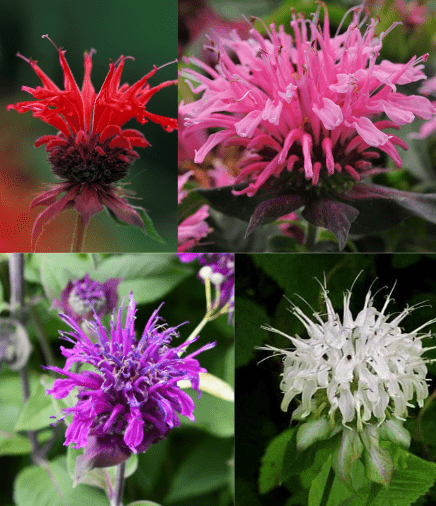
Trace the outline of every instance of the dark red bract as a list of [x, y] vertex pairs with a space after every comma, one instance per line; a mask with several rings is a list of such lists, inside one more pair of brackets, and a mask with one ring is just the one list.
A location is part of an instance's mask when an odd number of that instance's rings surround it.
[[[100, 91], [96, 93], [91, 82], [92, 56], [95, 50], [85, 53], [84, 60], [85, 71], [82, 90], [79, 89], [64, 56], [65, 51], [55, 46], [59, 53], [60, 62], [64, 75], [64, 90], [59, 89], [39, 67], [36, 62], [17, 55], [28, 61], [43, 84], [35, 88], [23, 86], [22, 90], [31, 94], [36, 99], [8, 105], [7, 110], [14, 109], [20, 113], [32, 111], [33, 116], [59, 129], [58, 134], [41, 136], [35, 143], [36, 148], [45, 144], [53, 172], [61, 181], [33, 200], [30, 206], [43, 205], [48, 208], [40, 214], [33, 227], [32, 242], [34, 246], [44, 224], [64, 209], [75, 207], [87, 224], [91, 216], [107, 207], [121, 220], [134, 225], [145, 227], [141, 217], [125, 199], [127, 192], [114, 184], [126, 177], [130, 165], [139, 155], [133, 148], [150, 146], [141, 132], [133, 129], [121, 129], [124, 124], [134, 118], [143, 125], [149, 121], [160, 124], [168, 133], [177, 129], [177, 120], [148, 112], [145, 106], [152, 96], [164, 87], [177, 84], [177, 80], [165, 81], [154, 87], [147, 84], [148, 79], [156, 73], [157, 67], [131, 86], [127, 84], [119, 85], [126, 58], [122, 56], [114, 63], [109, 63], [109, 71]], [[58, 200], [58, 196], [64, 191], [65, 195]]]

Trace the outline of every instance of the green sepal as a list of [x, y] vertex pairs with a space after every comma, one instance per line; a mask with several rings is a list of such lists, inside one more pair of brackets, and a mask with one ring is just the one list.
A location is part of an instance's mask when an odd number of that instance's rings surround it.
[[411, 440], [411, 436], [409, 432], [404, 428], [403, 424], [400, 420], [393, 419], [387, 420], [380, 426], [380, 439], [390, 441], [400, 446], [407, 448], [410, 446]]

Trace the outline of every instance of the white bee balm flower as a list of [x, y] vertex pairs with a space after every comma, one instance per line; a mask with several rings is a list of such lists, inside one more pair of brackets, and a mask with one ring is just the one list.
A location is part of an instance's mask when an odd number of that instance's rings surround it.
[[350, 309], [351, 290], [344, 293], [344, 306], [342, 320], [333, 308], [326, 287], [321, 286], [327, 312], [323, 317], [318, 313], [313, 314], [313, 321], [297, 306], [293, 304], [292, 311], [307, 329], [308, 339], [293, 337], [271, 327], [263, 328], [287, 337], [294, 346], [294, 350], [283, 350], [269, 346], [266, 348], [284, 355], [284, 370], [281, 386], [284, 396], [281, 407], [286, 412], [292, 399], [301, 394], [301, 405], [293, 414], [294, 418], [305, 419], [314, 412], [316, 418], [328, 415], [332, 429], [338, 423], [361, 432], [365, 424], [380, 425], [387, 419], [404, 420], [411, 400], [416, 396], [417, 404], [422, 407], [424, 399], [428, 396], [426, 359], [421, 355], [430, 348], [423, 348], [422, 339], [432, 334], [420, 331], [436, 320], [432, 320], [410, 332], [406, 332], [399, 326], [402, 320], [421, 304], [409, 307], [397, 315], [385, 314], [391, 299], [391, 290], [380, 312], [373, 305], [374, 298], [369, 290], [363, 308], [354, 319]]

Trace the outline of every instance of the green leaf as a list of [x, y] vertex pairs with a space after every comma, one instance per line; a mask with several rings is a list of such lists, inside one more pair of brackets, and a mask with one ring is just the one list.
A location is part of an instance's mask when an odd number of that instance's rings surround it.
[[363, 450], [363, 444], [357, 431], [344, 428], [342, 432], [342, 439], [341, 443], [334, 452], [332, 460], [332, 465], [337, 475], [343, 479], [347, 483], [351, 485], [351, 467], [353, 462], [360, 458]]
[[390, 441], [398, 445], [408, 448], [411, 442], [411, 436], [409, 432], [405, 429], [402, 422], [398, 420], [392, 419], [390, 420], [386, 420], [380, 427], [380, 439]]
[[261, 494], [265, 494], [282, 483], [283, 479], [283, 465], [285, 452], [288, 444], [295, 435], [295, 428], [291, 428], [286, 430], [277, 436], [270, 442], [262, 459], [259, 476], [259, 490]]
[[133, 280], [139, 278], [146, 278], [151, 275], [153, 276], [162, 275], [168, 268], [174, 255], [170, 254], [144, 254], [137, 254], [115, 255], [105, 259], [100, 263], [94, 274], [96, 280], [103, 282], [110, 278], [123, 278], [126, 280]]
[[[195, 404], [195, 409], [194, 413], [195, 419], [195, 427], [203, 429], [210, 433], [220, 437], [229, 437], [234, 435], [234, 402], [221, 399], [206, 392], [202, 394], [200, 399], [197, 399], [197, 393], [189, 390], [188, 393], [193, 399]], [[192, 427], [193, 423], [185, 417], [180, 416], [181, 425]]]
[[267, 324], [271, 321], [263, 308], [250, 300], [240, 297], [236, 297], [235, 304], [235, 310], [237, 321], [237, 340], [238, 344], [235, 349], [235, 353], [236, 367], [246, 365], [254, 356], [256, 346], [261, 346], [265, 339], [266, 332], [260, 327]]
[[43, 467], [35, 466], [26, 467], [20, 471], [16, 478], [14, 486], [14, 499], [16, 506], [83, 506], [90, 503], [94, 506], [107, 506], [107, 499], [104, 494], [86, 485], [80, 485], [74, 489], [66, 468], [65, 456], [60, 456]]
[[46, 295], [49, 300], [59, 298], [62, 291], [70, 280], [79, 279], [83, 277], [86, 273], [92, 273], [92, 265], [89, 257], [85, 257], [74, 254], [64, 255], [66, 254], [52, 254], [48, 255], [38, 255], [41, 279], [44, 289]]
[[174, 475], [168, 493], [165, 497], [164, 503], [169, 504], [178, 503], [185, 499], [198, 496], [218, 489], [227, 486], [228, 482], [228, 460], [231, 456], [233, 442], [232, 438], [226, 441], [216, 438], [210, 438], [200, 444], [184, 459]]
[[[419, 497], [423, 495], [434, 485], [436, 478], [436, 464], [422, 459], [401, 448], [397, 447], [396, 451], [398, 456], [395, 470], [389, 486], [381, 489], [370, 504], [372, 506], [408, 506], [415, 502]], [[370, 491], [368, 486], [365, 491], [361, 491], [347, 501], [343, 503], [343, 506], [366, 506], [368, 503], [368, 499]], [[330, 506], [336, 506], [335, 503]]]
[[317, 477], [313, 481], [309, 493], [309, 506], [318, 506], [320, 505], [323, 494], [331, 467], [331, 458], [328, 458], [325, 462], [320, 472]]
[[142, 219], [144, 223], [144, 233], [151, 238], [161, 243], [165, 243], [164, 239], [161, 237], [155, 228], [151, 219], [148, 215], [144, 208], [140, 207], [134, 206], [135, 209], [138, 213]]
[[52, 401], [51, 396], [47, 395], [44, 386], [39, 382], [22, 409], [21, 413], [15, 427], [16, 431], [38, 430], [48, 426], [54, 421], [49, 417], [55, 414]]
[[14, 433], [10, 433], [2, 430], [0, 430], [0, 456], [9, 455], [16, 455], [30, 453], [32, 449], [28, 438]]

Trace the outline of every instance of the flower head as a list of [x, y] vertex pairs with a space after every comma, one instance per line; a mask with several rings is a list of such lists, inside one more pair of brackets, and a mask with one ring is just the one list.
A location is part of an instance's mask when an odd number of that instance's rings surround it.
[[303, 324], [308, 334], [308, 340], [289, 336], [276, 329], [267, 329], [287, 337], [292, 343], [295, 350], [282, 350], [268, 346], [268, 348], [284, 355], [284, 369], [281, 387], [284, 394], [282, 410], [286, 411], [294, 397], [301, 395], [302, 403], [292, 415], [297, 418], [306, 419], [316, 411], [317, 416], [328, 416], [331, 422], [360, 430], [366, 425], [380, 424], [390, 418], [404, 420], [413, 397], [422, 408], [424, 399], [428, 396], [426, 360], [422, 357], [426, 350], [422, 345], [422, 338], [430, 335], [420, 333], [421, 329], [434, 322], [430, 321], [410, 332], [405, 332], [400, 326], [401, 321], [419, 306], [409, 307], [393, 317], [385, 312], [391, 300], [391, 291], [380, 311], [373, 307], [374, 298], [369, 290], [366, 296], [363, 308], [354, 319], [350, 309], [351, 290], [344, 294], [344, 306], [342, 320], [332, 306], [326, 287], [321, 286], [327, 312], [324, 318], [314, 312], [314, 322], [297, 306], [293, 306], [293, 313]]
[[215, 287], [220, 299], [215, 301], [216, 308], [221, 308], [229, 303], [229, 313], [232, 314], [234, 307], [234, 273], [235, 259], [233, 253], [219, 253], [215, 254], [209, 253], [179, 253], [179, 259], [184, 263], [188, 263], [197, 260], [202, 266], [198, 273], [198, 277], [204, 282], [207, 278]]
[[[79, 392], [77, 405], [64, 409], [64, 416], [73, 415], [73, 419], [66, 432], [65, 445], [74, 444], [76, 448], [85, 447], [85, 457], [94, 461], [94, 467], [113, 465], [127, 458], [131, 453], [144, 452], [152, 444], [164, 439], [172, 429], [180, 424], [177, 412], [193, 421], [194, 403], [189, 395], [177, 386], [178, 380], [189, 380], [193, 389], [199, 393], [199, 372], [206, 372], [194, 357], [202, 351], [212, 348], [214, 344], [208, 344], [182, 358], [185, 348], [196, 341], [198, 336], [174, 348], [169, 346], [173, 338], [179, 336], [177, 327], [167, 327], [158, 315], [158, 308], [151, 316], [140, 339], [136, 339], [134, 327], [136, 304], [131, 293], [124, 327], [121, 320], [122, 306], [114, 316], [110, 330], [103, 327], [100, 318], [95, 314], [92, 328], [98, 339], [98, 343], [93, 343], [69, 315], [60, 315], [73, 331], [62, 333], [64, 339], [74, 344], [73, 348], [60, 348], [67, 359], [64, 369], [56, 367], [49, 367], [67, 378], [55, 380], [53, 388], [46, 392], [58, 399], [66, 397], [75, 386]], [[94, 367], [93, 371], [69, 372], [73, 363], [88, 364]]]
[[[397, 91], [398, 86], [426, 78], [421, 63], [428, 57], [413, 58], [405, 64], [396, 64], [386, 60], [377, 63], [383, 40], [396, 24], [376, 37], [377, 20], [371, 19], [363, 35], [361, 29], [367, 18], [362, 19], [363, 7], [352, 8], [353, 20], [344, 33], [331, 36], [328, 16], [326, 11], [323, 29], [319, 23], [319, 9], [310, 21], [294, 14], [291, 23], [293, 36], [286, 33], [283, 26], [270, 25], [265, 39], [254, 27], [250, 31], [250, 40], [244, 40], [235, 32], [222, 39], [216, 49], [219, 55], [219, 63], [214, 69], [194, 57], [187, 60], [202, 69], [207, 75], [188, 68], [181, 71], [194, 93], [204, 92], [198, 101], [180, 105], [180, 114], [185, 117], [186, 137], [204, 128], [218, 128], [196, 152], [194, 161], [199, 164], [214, 147], [221, 144], [242, 146], [246, 152], [235, 180], [233, 194], [253, 196], [260, 192], [266, 195], [256, 211], [262, 218], [283, 216], [305, 205], [306, 219], [314, 224], [334, 229], [334, 219], [328, 214], [342, 214], [351, 223], [357, 216], [357, 210], [346, 204], [336, 204], [337, 199], [370, 198], [375, 194], [360, 183], [363, 178], [387, 169], [373, 168], [373, 160], [381, 156], [374, 148], [386, 153], [399, 168], [402, 162], [396, 146], [407, 149], [407, 143], [384, 129], [399, 129], [417, 116], [429, 120], [432, 116], [432, 106], [428, 99], [419, 95], [407, 96]], [[385, 113], [389, 119], [376, 120]], [[232, 60], [230, 52], [237, 55]]]
[[123, 278], [112, 278], [103, 283], [91, 279], [87, 273], [83, 278], [68, 282], [61, 294], [61, 300], [54, 300], [51, 307], [61, 309], [63, 313], [67, 315], [79, 323], [84, 319], [90, 319], [95, 312], [100, 318], [105, 314], [111, 313], [116, 306], [118, 301], [117, 288]]
[[[115, 184], [127, 176], [130, 164], [140, 155], [133, 148], [150, 146], [143, 134], [137, 130], [120, 128], [133, 117], [141, 124], [152, 121], [161, 125], [168, 133], [177, 128], [177, 120], [150, 113], [146, 108], [147, 101], [162, 88], [178, 83], [177, 80], [164, 82], [154, 87], [147, 84], [148, 79], [157, 71], [157, 67], [131, 86], [127, 84], [120, 85], [121, 74], [127, 57], [122, 56], [114, 63], [109, 63], [109, 72], [99, 93], [95, 93], [91, 80], [92, 56], [95, 50], [85, 53], [84, 60], [85, 71], [82, 89], [78, 87], [65, 58], [65, 51], [55, 46], [58, 51], [60, 62], [64, 75], [64, 90], [60, 89], [39, 67], [36, 62], [17, 54], [29, 63], [42, 82], [42, 86], [34, 88], [23, 86], [22, 90], [31, 94], [35, 99], [10, 105], [6, 109], [14, 109], [21, 114], [31, 110], [34, 117], [38, 118], [59, 130], [56, 135], [45, 135], [35, 142], [36, 147], [45, 145], [52, 171], [61, 181], [33, 200], [31, 206], [44, 205], [48, 208], [40, 214], [33, 227], [33, 241], [38, 238], [44, 224], [64, 209], [75, 207], [87, 224], [92, 215], [106, 207], [122, 221], [144, 227], [142, 219], [125, 198], [128, 193]], [[57, 201], [58, 196], [65, 192], [64, 196]]]

